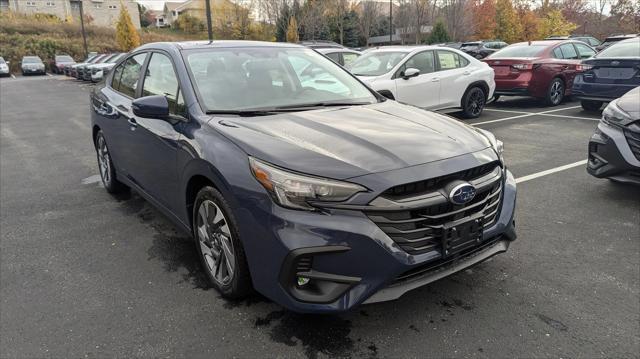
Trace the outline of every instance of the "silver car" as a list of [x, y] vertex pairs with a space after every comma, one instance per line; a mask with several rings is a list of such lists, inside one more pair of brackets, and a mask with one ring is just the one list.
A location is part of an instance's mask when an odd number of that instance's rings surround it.
[[10, 76], [10, 72], [9, 63], [5, 61], [1, 56], [0, 59], [0, 76]]
[[43, 62], [40, 57], [36, 56], [26, 56], [22, 58], [21, 67], [22, 75], [31, 74], [39, 74], [43, 75], [46, 74], [45, 66]]

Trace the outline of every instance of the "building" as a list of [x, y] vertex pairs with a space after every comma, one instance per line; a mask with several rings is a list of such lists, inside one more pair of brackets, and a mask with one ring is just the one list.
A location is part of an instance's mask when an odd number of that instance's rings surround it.
[[[182, 15], [188, 15], [199, 19], [205, 22], [206, 20], [206, 15], [205, 0], [188, 0], [184, 2], [178, 2], [166, 1], [164, 6], [162, 18], [162, 23], [165, 26], [170, 26], [174, 22]], [[210, 4], [212, 12], [212, 21], [214, 24], [225, 23], [230, 23], [234, 17], [235, 13], [234, 12], [236, 6], [240, 6], [228, 0], [210, 0]]]
[[114, 27], [118, 19], [122, 3], [127, 9], [135, 26], [140, 29], [140, 22], [138, 6], [135, 0], [0, 0], [0, 11], [11, 11], [23, 14], [49, 14], [54, 15], [62, 20], [71, 19], [79, 20], [80, 16], [80, 6], [82, 2], [83, 11], [85, 18], [91, 25], [105, 27]]

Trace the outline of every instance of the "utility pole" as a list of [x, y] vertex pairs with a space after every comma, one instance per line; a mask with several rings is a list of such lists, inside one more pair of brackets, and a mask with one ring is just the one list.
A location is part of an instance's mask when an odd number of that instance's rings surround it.
[[210, 4], [210, 0], [205, 0], [206, 6], [206, 12], [207, 22], [208, 38], [210, 42], [213, 41], [212, 22], [211, 11]]
[[389, 0], [389, 35], [390, 45], [392, 45], [393, 39], [393, 30], [392, 32], [393, 26], [393, 16], [392, 12], [393, 6], [393, 0]]
[[84, 23], [83, 4], [83, 0], [79, 1], [79, 6], [80, 18], [82, 35], [85, 54], [85, 58], [88, 58], [88, 49], [87, 45], [85, 28]]

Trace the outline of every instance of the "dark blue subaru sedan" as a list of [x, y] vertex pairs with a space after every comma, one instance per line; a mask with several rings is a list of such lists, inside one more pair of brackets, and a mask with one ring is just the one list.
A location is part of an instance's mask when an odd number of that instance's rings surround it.
[[254, 289], [284, 306], [298, 312], [341, 312], [360, 304], [396, 299], [406, 292], [456, 272], [506, 250], [516, 237], [514, 228], [515, 182], [502, 159], [502, 143], [491, 134], [442, 115], [390, 101], [374, 92], [340, 66], [312, 50], [297, 45], [236, 41], [146, 44], [127, 55], [91, 93], [93, 137], [103, 184], [111, 194], [132, 187], [195, 239], [195, 246], [210, 281], [226, 298], [241, 298]]

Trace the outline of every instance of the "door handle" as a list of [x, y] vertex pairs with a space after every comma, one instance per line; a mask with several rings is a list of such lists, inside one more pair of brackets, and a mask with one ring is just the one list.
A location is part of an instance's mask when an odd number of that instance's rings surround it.
[[133, 129], [137, 128], [138, 124], [136, 120], [134, 119], [136, 118], [129, 118], [128, 121], [129, 124], [132, 128]]
[[438, 78], [434, 78], [430, 81], [433, 82], [438, 82], [441, 80]]

